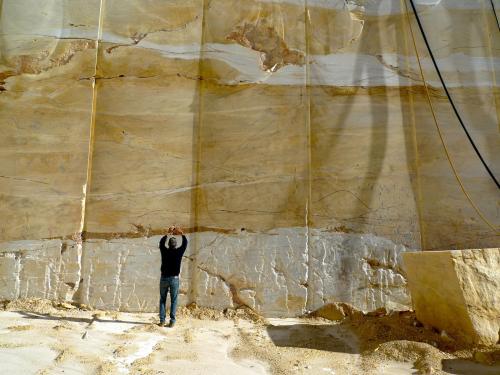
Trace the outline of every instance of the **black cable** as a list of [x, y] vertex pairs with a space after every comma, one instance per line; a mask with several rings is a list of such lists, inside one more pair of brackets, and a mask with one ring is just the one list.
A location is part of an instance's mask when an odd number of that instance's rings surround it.
[[493, 0], [490, 0], [490, 1], [494, 15], [495, 15], [496, 22], [499, 30], [500, 32], [500, 22], [498, 18], [497, 11], [496, 13], [496, 8], [494, 4]]
[[414, 4], [413, 0], [410, 0], [411, 5], [417, 21], [420, 30], [436, 71], [450, 103], [452, 107], [454, 112], [458, 119], [465, 133], [477, 155], [481, 161], [486, 170], [495, 183], [498, 189], [500, 189], [500, 185], [497, 179], [486, 163], [474, 142], [469, 133], [452, 99], [433, 54], [422, 25], [418, 13]]

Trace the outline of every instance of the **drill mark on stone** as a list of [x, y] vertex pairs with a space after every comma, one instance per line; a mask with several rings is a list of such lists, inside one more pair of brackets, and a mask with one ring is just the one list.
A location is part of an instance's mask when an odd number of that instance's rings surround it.
[[277, 33], [275, 29], [264, 24], [252, 24], [246, 23], [245, 25], [235, 27], [237, 28], [226, 36], [226, 40], [232, 40], [243, 46], [254, 50], [260, 52], [261, 58], [261, 69], [270, 72], [275, 72], [286, 65], [297, 65], [302, 66], [305, 62], [305, 56], [303, 52], [289, 49], [281, 36]]

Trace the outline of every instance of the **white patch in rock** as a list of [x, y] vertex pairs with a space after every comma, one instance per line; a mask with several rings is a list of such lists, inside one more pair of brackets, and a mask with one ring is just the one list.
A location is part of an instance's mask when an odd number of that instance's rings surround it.
[[[206, 232], [189, 235], [189, 244], [182, 264], [179, 305], [195, 302], [201, 306], [223, 309], [246, 306], [265, 316], [272, 317], [288, 317], [297, 316], [331, 302], [347, 302], [366, 312], [384, 306], [391, 309], [407, 309], [410, 305], [405, 278], [402, 272], [400, 254], [408, 249], [387, 239], [372, 235], [350, 234], [295, 227], [272, 230], [264, 233], [249, 233], [225, 234]], [[101, 309], [137, 312], [154, 312], [158, 310], [160, 268], [159, 236], [148, 238], [97, 240], [87, 240], [81, 249], [74, 243], [68, 242], [64, 248], [61, 242], [39, 241], [38, 248], [31, 243], [29, 252], [24, 244], [8, 245], [0, 255], [0, 299], [8, 299], [37, 297], [55, 299], [72, 297], [75, 301]]]

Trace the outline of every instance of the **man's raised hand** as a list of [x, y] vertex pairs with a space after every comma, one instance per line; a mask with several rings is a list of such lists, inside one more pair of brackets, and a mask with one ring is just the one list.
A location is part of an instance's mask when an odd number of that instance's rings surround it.
[[179, 228], [178, 227], [174, 227], [173, 232], [174, 235], [183, 235], [183, 231]]
[[167, 233], [173, 235], [183, 235], [183, 230], [175, 226], [172, 226], [168, 228]]

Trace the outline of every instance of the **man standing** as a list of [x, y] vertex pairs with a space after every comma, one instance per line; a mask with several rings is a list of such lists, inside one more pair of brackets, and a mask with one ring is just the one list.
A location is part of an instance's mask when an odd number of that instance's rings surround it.
[[182, 244], [178, 249], [175, 237], [171, 237], [168, 242], [168, 247], [165, 246], [167, 235], [163, 236], [160, 241], [159, 246], [161, 253], [162, 262], [161, 267], [160, 292], [160, 304], [159, 309], [160, 321], [159, 326], [165, 326], [166, 308], [165, 309], [167, 294], [170, 290], [171, 307], [170, 308], [170, 320], [169, 327], [174, 327], [176, 319], [177, 300], [179, 289], [179, 277], [182, 258], [187, 246], [188, 241], [181, 229], [175, 228], [169, 228], [168, 233], [174, 235], [182, 235]]

